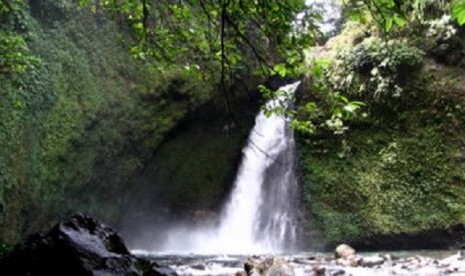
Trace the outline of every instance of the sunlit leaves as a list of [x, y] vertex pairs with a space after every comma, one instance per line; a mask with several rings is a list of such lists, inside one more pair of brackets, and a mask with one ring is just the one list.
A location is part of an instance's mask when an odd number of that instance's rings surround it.
[[[221, 71], [214, 68], [223, 67], [228, 79], [237, 74], [258, 72], [262, 75], [275, 74], [283, 75], [293, 74], [303, 60], [302, 50], [313, 43], [311, 32], [316, 31], [316, 25], [313, 21], [318, 20], [318, 15], [313, 13], [305, 13], [305, 17], [296, 17], [306, 11], [305, 0], [263, 1], [252, 0], [242, 1], [210, 1], [206, 0], [168, 1], [118, 0], [114, 1], [99, 1], [106, 10], [113, 12], [119, 18], [124, 18], [126, 22], [132, 29], [137, 45], [131, 48], [131, 54], [136, 57], [158, 63], [165, 63], [169, 66], [174, 65], [209, 63], [209, 66], [201, 66], [202, 70], [210, 70], [210, 74], [217, 75]], [[79, 5], [84, 6], [91, 6], [99, 2], [80, 0]], [[136, 53], [141, 50], [145, 53]]]
[[356, 115], [358, 110], [365, 105], [363, 102], [357, 101], [351, 101], [345, 96], [341, 95], [341, 93], [337, 92], [332, 94], [333, 102], [334, 100], [334, 105], [331, 111], [333, 116], [346, 120], [352, 119]]
[[385, 0], [368, 0], [364, 2], [370, 11], [374, 19], [380, 26], [382, 31], [386, 33], [390, 32], [394, 26], [404, 26], [405, 22], [406, 15], [404, 9], [403, 1]]
[[348, 18], [352, 20], [356, 20], [364, 24], [367, 20], [367, 13], [373, 19], [383, 33], [387, 34], [397, 27], [403, 27], [409, 19], [410, 14], [413, 9], [415, 11], [414, 2], [403, 0], [364, 0], [362, 1], [352, 0], [347, 1], [347, 9], [346, 13]]
[[18, 35], [8, 34], [0, 31], [0, 73], [21, 73], [40, 65], [40, 59], [30, 54], [26, 43], [22, 37]]
[[452, 5], [452, 9], [451, 14], [452, 14], [452, 18], [457, 21], [458, 24], [462, 26], [464, 23], [465, 25], [465, 0], [455, 0]]
[[286, 70], [286, 66], [283, 64], [277, 64], [273, 69], [273, 71], [277, 73], [279, 75], [283, 77], [285, 77], [287, 71]]
[[406, 20], [405, 18], [398, 15], [395, 15], [393, 18], [393, 20], [397, 26], [402, 27], [406, 24]]

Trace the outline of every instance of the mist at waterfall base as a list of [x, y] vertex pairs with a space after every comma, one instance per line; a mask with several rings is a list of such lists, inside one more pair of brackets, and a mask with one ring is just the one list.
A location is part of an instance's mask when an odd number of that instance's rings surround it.
[[[230, 196], [217, 219], [197, 225], [190, 223], [181, 223], [162, 232], [161, 244], [156, 245], [155, 251], [176, 254], [232, 254], [241, 255], [292, 252], [298, 250], [303, 224], [299, 219], [299, 188], [296, 176], [295, 159], [295, 147], [293, 133], [289, 128], [287, 119], [277, 115], [265, 116], [263, 111], [256, 116], [255, 125], [251, 131], [246, 145], [243, 150], [243, 156]], [[293, 94], [300, 82], [280, 87], [284, 97]], [[271, 108], [278, 104], [279, 99], [267, 102], [267, 107]]]

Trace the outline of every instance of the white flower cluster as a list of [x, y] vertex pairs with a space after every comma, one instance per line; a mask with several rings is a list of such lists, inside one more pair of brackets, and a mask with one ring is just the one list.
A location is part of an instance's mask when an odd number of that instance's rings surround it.
[[334, 115], [332, 115], [330, 119], [329, 119], [325, 122], [327, 127], [332, 130], [335, 135], [341, 135], [345, 133], [348, 129], [348, 127], [344, 125], [344, 123], [340, 116]]
[[374, 67], [371, 72], [371, 76], [370, 81], [374, 84], [376, 85], [376, 90], [375, 90], [373, 95], [378, 99], [384, 94], [388, 93], [391, 89], [393, 86], [394, 90], [392, 94], [393, 97], [400, 97], [403, 90], [400, 86], [396, 84], [394, 80], [388, 75], [384, 75], [380, 74], [379, 67], [386, 67], [384, 66], [387, 66], [382, 64], [390, 61], [387, 57], [380, 66], [378, 67]]
[[457, 30], [452, 26], [451, 22], [451, 17], [448, 15], [443, 15], [441, 18], [429, 21], [427, 23], [429, 26], [428, 30], [426, 34], [429, 37], [434, 37], [442, 39], [447, 40], [454, 36], [456, 34]]

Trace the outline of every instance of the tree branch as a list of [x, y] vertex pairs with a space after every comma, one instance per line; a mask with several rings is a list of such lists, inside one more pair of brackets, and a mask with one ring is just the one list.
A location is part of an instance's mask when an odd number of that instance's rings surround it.
[[227, 12], [227, 8], [230, 2], [229, 1], [231, 0], [226, 0], [226, 2], [223, 0], [220, 2], [222, 3], [221, 10], [221, 85], [223, 94], [225, 98], [228, 113], [230, 118], [232, 122], [236, 122], [233, 114], [232, 111], [230, 102], [226, 87], [225, 76], [225, 65], [226, 59], [225, 46], [226, 24]]

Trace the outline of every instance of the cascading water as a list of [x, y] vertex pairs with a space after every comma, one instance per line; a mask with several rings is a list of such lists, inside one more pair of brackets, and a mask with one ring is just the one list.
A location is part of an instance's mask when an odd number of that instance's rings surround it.
[[[179, 250], [200, 253], [228, 253], [232, 254], [273, 253], [294, 250], [297, 241], [298, 187], [295, 170], [293, 133], [289, 128], [286, 118], [277, 115], [265, 116], [264, 112], [260, 112], [257, 116], [247, 144], [243, 151], [243, 157], [229, 202], [225, 206], [218, 224], [214, 226], [197, 229], [186, 229], [170, 231], [170, 236], [165, 246], [166, 250], [175, 251]], [[298, 82], [279, 89], [289, 95], [294, 92], [299, 84]], [[270, 108], [278, 104], [277, 100], [266, 103]]]
[[[286, 119], [280, 116], [274, 115], [267, 118], [261, 111], [256, 118], [255, 125], [250, 135], [248, 143], [243, 151], [244, 155], [230, 200], [225, 209], [218, 231], [218, 236], [221, 240], [222, 245], [225, 249], [235, 251], [262, 251], [275, 252], [293, 248], [296, 238], [296, 202], [295, 198], [298, 188], [295, 172], [293, 133], [289, 129]], [[287, 93], [293, 93], [299, 83], [296, 83], [280, 88]], [[277, 104], [276, 101], [271, 101], [266, 105], [270, 108]]]

